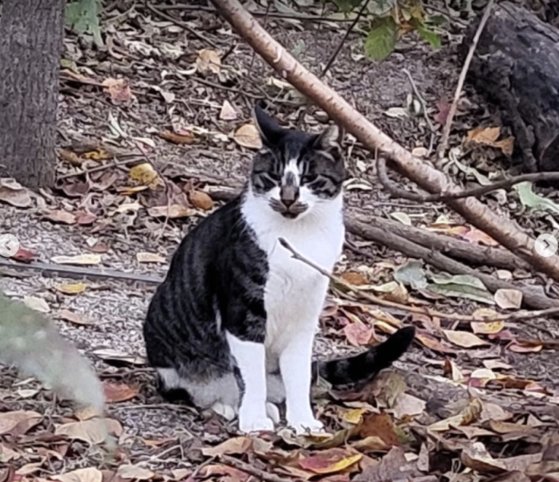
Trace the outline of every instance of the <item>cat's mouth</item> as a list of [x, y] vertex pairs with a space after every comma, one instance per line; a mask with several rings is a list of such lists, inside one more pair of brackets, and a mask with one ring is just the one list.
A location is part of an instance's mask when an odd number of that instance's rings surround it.
[[294, 203], [288, 207], [280, 201], [275, 199], [270, 200], [270, 205], [273, 210], [279, 213], [284, 217], [288, 219], [293, 219], [297, 218], [300, 214], [304, 213], [308, 208], [307, 204], [299, 202]]

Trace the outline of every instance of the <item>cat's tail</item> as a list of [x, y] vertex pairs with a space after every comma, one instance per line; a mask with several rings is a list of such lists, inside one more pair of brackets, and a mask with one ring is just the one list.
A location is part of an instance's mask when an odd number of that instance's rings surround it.
[[382, 343], [373, 347], [362, 353], [349, 357], [325, 361], [315, 362], [313, 369], [313, 374], [318, 375], [334, 386], [356, 384], [369, 381], [374, 378], [379, 371], [390, 366], [396, 360], [410, 347], [415, 335], [415, 329], [412, 325], [400, 329]]

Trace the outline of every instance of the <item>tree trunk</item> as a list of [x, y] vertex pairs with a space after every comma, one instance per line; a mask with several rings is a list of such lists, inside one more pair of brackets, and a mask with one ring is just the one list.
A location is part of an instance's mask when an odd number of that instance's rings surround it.
[[[332, 119], [337, 122], [360, 141], [372, 152], [378, 151], [392, 161], [397, 170], [430, 193], [447, 193], [461, 191], [446, 174], [435, 169], [431, 165], [416, 158], [401, 145], [382, 132], [338, 94], [305, 68], [260, 26], [258, 22], [248, 13], [238, 0], [211, 0], [220, 13], [272, 68], [297, 89], [329, 114]], [[453, 199], [445, 201], [447, 205], [462, 215], [467, 221], [488, 234], [494, 239], [537, 269], [551, 276], [554, 280], [559, 281], [559, 256], [542, 257], [535, 250], [533, 240], [513, 223], [490, 209], [473, 197], [462, 199]]]
[[64, 8], [65, 0], [4, 0], [1, 5], [0, 20], [0, 66], [2, 80], [0, 86], [0, 172], [32, 187], [53, 185], [55, 175], [55, 145], [59, 66], [63, 37]]
[[[496, 7], [481, 36], [470, 69], [470, 77], [477, 89], [502, 108], [505, 122], [511, 126], [514, 131], [516, 154], [520, 157], [526, 171], [550, 171], [559, 170], [559, 29], [543, 21], [526, 9], [508, 2], [504, 2]], [[476, 26], [475, 24], [462, 45], [463, 52], [467, 51]]]

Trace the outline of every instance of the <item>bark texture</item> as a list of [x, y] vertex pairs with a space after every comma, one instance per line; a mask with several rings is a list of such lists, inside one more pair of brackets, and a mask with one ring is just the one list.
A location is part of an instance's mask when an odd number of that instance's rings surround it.
[[[536, 15], [522, 7], [504, 1], [496, 7], [481, 36], [470, 69], [470, 78], [481, 93], [485, 94], [489, 101], [497, 103], [505, 114], [504, 119], [513, 129], [517, 153], [520, 157], [526, 170], [533, 172], [540, 171], [551, 171], [559, 169], [559, 29], [539, 19]], [[463, 51], [466, 51], [474, 30], [472, 30], [463, 43]]]
[[[268, 63], [285, 79], [329, 114], [331, 118], [342, 126], [373, 152], [378, 149], [380, 153], [392, 160], [398, 171], [431, 193], [453, 192], [461, 190], [444, 173], [412, 156], [410, 152], [378, 129], [338, 94], [305, 68], [276, 41], [271, 37], [237, 0], [211, 0], [219, 12], [255, 50]], [[559, 260], [558, 256], [542, 257], [537, 254], [534, 248], [534, 241], [509, 220], [495, 213], [475, 198], [446, 200], [448, 205], [459, 213], [469, 222], [489, 235], [512, 252], [530, 263], [534, 268], [547, 274], [559, 282]]]
[[55, 145], [59, 66], [63, 37], [64, 8], [65, 0], [4, 0], [1, 5], [0, 20], [0, 68], [2, 72], [0, 86], [0, 157], [2, 175], [12, 176], [29, 187], [48, 186], [54, 184], [55, 168]]

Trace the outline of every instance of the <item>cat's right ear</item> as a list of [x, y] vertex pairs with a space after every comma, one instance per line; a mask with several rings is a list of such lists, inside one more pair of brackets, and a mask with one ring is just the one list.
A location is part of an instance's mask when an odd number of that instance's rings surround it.
[[260, 105], [256, 104], [254, 109], [254, 113], [257, 129], [258, 127], [263, 144], [270, 147], [276, 145], [284, 134], [285, 130], [260, 107]]

